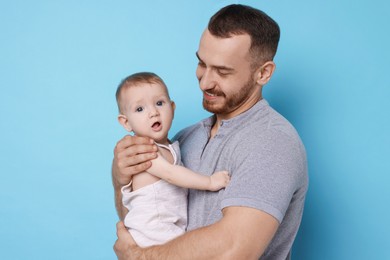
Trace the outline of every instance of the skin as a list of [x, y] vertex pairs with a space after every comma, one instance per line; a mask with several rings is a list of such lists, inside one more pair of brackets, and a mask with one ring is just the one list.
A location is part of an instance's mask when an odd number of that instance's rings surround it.
[[[117, 233], [118, 239], [113, 247], [119, 259], [257, 259], [262, 255], [275, 234], [279, 225], [278, 221], [270, 215], [262, 211], [246, 207], [227, 207], [222, 210], [223, 216], [221, 220], [212, 225], [191, 231], [163, 245], [142, 248], [138, 247], [121, 222], [117, 223]], [[203, 105], [207, 110], [215, 113], [216, 121], [211, 131], [211, 139], [217, 133], [221, 120], [230, 119], [246, 111], [262, 98], [260, 89], [270, 80], [275, 68], [274, 62], [269, 61], [255, 69], [251, 69], [249, 49], [252, 39], [246, 34], [233, 36], [229, 38], [216, 38], [206, 29], [202, 36], [197, 54], [199, 61], [196, 73], [204, 99]], [[150, 165], [145, 159], [153, 155], [151, 147], [148, 140], [127, 139], [125, 138], [116, 144], [113, 171], [114, 188], [115, 183], [127, 178], [139, 170]], [[122, 208], [117, 206], [118, 214], [121, 215]], [[129, 155], [137, 155], [130, 159]], [[240, 94], [246, 91], [246, 95]], [[142, 145], [134, 145], [138, 142]]]
[[262, 86], [266, 84], [270, 78], [275, 67], [274, 62], [267, 62], [262, 66], [253, 71], [251, 68], [249, 49], [251, 42], [249, 35], [245, 34], [223, 39], [214, 37], [207, 29], [202, 36], [197, 54], [199, 61], [196, 73], [199, 83], [200, 88], [203, 93], [203, 106], [207, 110], [216, 114], [216, 122], [210, 134], [212, 138], [218, 130], [221, 121], [230, 119], [248, 110], [262, 98], [261, 92]]
[[[120, 123], [127, 131], [136, 133], [137, 136], [147, 136], [155, 140], [156, 142], [167, 145], [168, 144], [168, 140], [167, 136], [173, 120], [175, 107], [175, 103], [171, 101], [166, 91], [165, 87], [157, 83], [144, 83], [142, 84], [133, 86], [122, 90], [120, 99], [121, 104], [125, 104], [122, 113], [118, 116], [118, 120]], [[158, 127], [153, 127], [154, 123], [158, 123]]]
[[127, 135], [120, 140], [116, 145], [114, 151], [114, 158], [112, 164], [112, 178], [115, 194], [115, 204], [119, 218], [123, 221], [128, 211], [123, 205], [122, 200], [121, 187], [129, 183], [134, 175], [145, 171], [152, 166], [151, 160], [157, 158], [157, 153], [158, 149], [153, 140], [147, 137], [135, 137]]
[[[138, 136], [147, 136], [159, 143], [169, 145], [168, 132], [171, 126], [174, 115], [175, 106], [174, 102], [170, 100], [166, 87], [158, 83], [140, 83], [137, 85], [132, 85], [121, 90], [120, 101], [122, 114], [118, 115], [118, 120], [123, 127], [129, 132], [133, 132]], [[179, 165], [173, 165], [174, 159], [171, 153], [166, 149], [159, 149], [158, 157], [152, 160], [152, 166], [146, 171], [133, 176], [131, 186], [132, 190], [134, 191], [163, 179], [172, 184], [185, 188], [216, 191], [228, 185], [229, 177], [226, 171], [215, 172], [212, 176], [206, 176], [199, 174]]]
[[[119, 101], [121, 105], [121, 114], [117, 116], [119, 123], [129, 132], [133, 132], [138, 136], [146, 136], [151, 138], [161, 144], [168, 145], [168, 132], [171, 126], [174, 115], [175, 103], [171, 101], [165, 87], [158, 83], [141, 83], [122, 89]], [[136, 190], [159, 180], [161, 176], [156, 176], [145, 171], [136, 175], [132, 179], [132, 190]], [[159, 149], [159, 153], [167, 160], [171, 163], [173, 163], [173, 158], [167, 150], [163, 149]], [[157, 158], [154, 160], [161, 160], [161, 158]]]

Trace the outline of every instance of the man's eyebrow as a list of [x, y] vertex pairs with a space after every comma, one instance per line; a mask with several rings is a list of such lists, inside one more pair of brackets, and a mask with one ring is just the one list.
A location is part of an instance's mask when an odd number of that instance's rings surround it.
[[197, 57], [199, 61], [203, 62], [199, 56], [197, 51], [195, 54], [196, 54], [196, 58]]
[[[215, 65], [211, 65], [211, 66], [213, 69], [222, 70], [230, 71], [234, 71], [234, 69], [229, 67], [224, 66], [220, 65], [222, 66]], [[196, 54], [196, 55], [198, 59], [201, 63], [204, 63], [202, 59], [199, 56], [197, 51]]]

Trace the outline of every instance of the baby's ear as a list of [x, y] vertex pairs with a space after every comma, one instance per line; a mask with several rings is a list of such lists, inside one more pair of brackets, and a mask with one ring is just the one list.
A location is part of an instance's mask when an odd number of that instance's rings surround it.
[[132, 132], [132, 128], [126, 116], [121, 114], [119, 115], [118, 116], [118, 121], [128, 132]]
[[171, 101], [171, 105], [174, 112], [176, 108], [176, 105], [174, 101]]
[[172, 118], [174, 118], [175, 111], [176, 107], [176, 105], [174, 101], [171, 101], [172, 111]]

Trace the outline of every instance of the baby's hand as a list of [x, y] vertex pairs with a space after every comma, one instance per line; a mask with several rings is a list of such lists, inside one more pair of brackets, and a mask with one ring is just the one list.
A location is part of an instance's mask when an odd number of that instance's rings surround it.
[[217, 191], [221, 189], [222, 188], [226, 187], [230, 180], [230, 176], [229, 176], [227, 171], [218, 171], [220, 172], [216, 172], [211, 176], [210, 177], [210, 186], [209, 190], [212, 191]]

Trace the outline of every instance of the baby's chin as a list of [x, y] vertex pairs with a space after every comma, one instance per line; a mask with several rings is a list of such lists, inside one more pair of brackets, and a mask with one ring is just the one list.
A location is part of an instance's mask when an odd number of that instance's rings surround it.
[[151, 136], [147, 136], [152, 139], [157, 143], [164, 144], [168, 144], [169, 142], [168, 136], [167, 134], [163, 135], [157, 134], [155, 134]]
[[160, 138], [158, 139], [154, 139], [155, 142], [161, 144], [169, 144], [170, 143], [168, 139], [169, 138]]
[[166, 129], [163, 128], [158, 131], [154, 131], [153, 129], [150, 129], [149, 132], [137, 133], [134, 132], [135, 137], [136, 136], [143, 137], [147, 137], [153, 140], [154, 142], [164, 144], [169, 144], [168, 134], [166, 130]]

